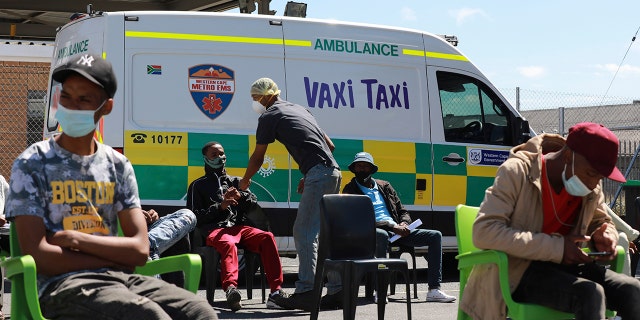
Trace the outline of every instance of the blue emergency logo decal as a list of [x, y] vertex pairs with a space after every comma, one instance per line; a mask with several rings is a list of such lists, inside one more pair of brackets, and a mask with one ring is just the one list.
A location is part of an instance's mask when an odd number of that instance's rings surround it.
[[497, 166], [501, 165], [509, 156], [509, 150], [498, 150], [476, 149], [471, 149], [468, 151], [468, 155], [469, 163], [472, 165]]
[[188, 69], [189, 78], [188, 83], [189, 90], [195, 103], [202, 112], [211, 119], [215, 119], [224, 112], [229, 105], [235, 92], [235, 84], [234, 71], [223, 66], [206, 64], [208, 65], [199, 65], [193, 66]]

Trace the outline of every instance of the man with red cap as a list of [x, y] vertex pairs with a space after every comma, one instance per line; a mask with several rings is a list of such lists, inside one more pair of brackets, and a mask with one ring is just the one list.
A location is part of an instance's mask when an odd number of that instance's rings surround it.
[[[600, 124], [584, 122], [571, 127], [567, 138], [554, 134], [542, 134], [512, 149], [509, 157], [499, 168], [493, 185], [487, 189], [473, 228], [473, 241], [478, 248], [504, 251], [509, 256], [509, 278], [513, 299], [518, 302], [532, 303], [575, 314], [576, 319], [604, 319], [606, 308], [616, 310], [623, 319], [640, 319], [640, 283], [637, 279], [615, 272], [595, 263], [594, 260], [611, 260], [615, 257], [618, 234], [607, 213], [600, 181], [605, 177], [623, 183], [626, 179], [616, 167], [619, 141], [612, 132]], [[489, 264], [476, 266], [469, 278], [460, 307], [475, 319], [506, 319], [506, 308], [499, 291], [497, 267]], [[606, 252], [603, 256], [593, 257], [580, 250], [585, 245], [593, 251]]]

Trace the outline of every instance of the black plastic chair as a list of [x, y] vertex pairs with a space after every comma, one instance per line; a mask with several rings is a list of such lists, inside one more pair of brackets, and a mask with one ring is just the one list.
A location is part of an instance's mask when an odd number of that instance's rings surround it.
[[[206, 245], [206, 239], [197, 227], [193, 232], [193, 251], [202, 255], [203, 265], [203, 272], [205, 276], [206, 294], [207, 301], [212, 305], [214, 301], [215, 291], [219, 273], [220, 256], [216, 249]], [[263, 304], [266, 300], [265, 292], [266, 288], [264, 270], [262, 266], [260, 254], [246, 250], [240, 245], [238, 245], [238, 254], [243, 253], [245, 264], [245, 278], [247, 294], [247, 299], [252, 300], [254, 274], [259, 266], [260, 272], [260, 276], [262, 299]]]
[[[411, 280], [413, 281], [414, 298], [418, 300], [417, 281], [417, 271], [416, 258], [415, 247], [394, 244], [390, 244], [388, 248], [389, 258], [400, 258], [402, 253], [406, 253], [410, 254], [412, 262]], [[369, 278], [366, 279], [365, 296], [372, 300], [374, 287], [373, 280]], [[389, 295], [395, 295], [395, 287], [397, 282], [395, 273], [391, 275], [389, 282], [390, 283], [389, 290]], [[408, 279], [404, 279], [405, 282], [410, 280]]]
[[[411, 256], [412, 264], [412, 270], [411, 275], [413, 283], [414, 298], [418, 300], [417, 281], [417, 272], [415, 247], [393, 244], [389, 244], [389, 258], [400, 258], [402, 253], [407, 253]], [[396, 282], [395, 275], [392, 276], [390, 283], [390, 295], [395, 295], [395, 286]], [[409, 279], [405, 278], [405, 282], [409, 282]]]
[[[316, 307], [311, 313], [311, 320], [317, 320], [322, 292], [322, 281], [328, 272], [335, 271], [341, 275], [344, 296], [343, 305], [343, 319], [355, 319], [356, 301], [359, 286], [365, 274], [372, 272], [377, 272], [378, 302], [378, 319], [384, 319], [386, 293], [391, 271], [401, 272], [408, 280], [409, 275], [406, 259], [389, 259], [375, 258], [375, 219], [373, 206], [369, 197], [363, 195], [341, 194], [323, 195], [321, 202], [321, 226], [319, 238], [318, 262], [316, 270], [314, 285], [314, 292], [316, 300]], [[407, 305], [407, 317], [411, 320], [411, 307], [410, 286], [407, 280], [406, 285]]]

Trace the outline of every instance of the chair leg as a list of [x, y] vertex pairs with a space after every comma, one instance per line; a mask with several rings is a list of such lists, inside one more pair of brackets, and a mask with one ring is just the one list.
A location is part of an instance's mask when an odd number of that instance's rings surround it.
[[266, 301], [265, 293], [266, 287], [266, 278], [264, 270], [264, 267], [261, 262], [260, 265], [260, 279], [261, 285], [262, 299], [262, 303], [265, 303]]
[[365, 277], [365, 298], [369, 299], [373, 299], [373, 294], [374, 288], [376, 284], [374, 282], [374, 278], [372, 273], [368, 273]]
[[[389, 277], [389, 295], [395, 295], [395, 287], [397, 282], [397, 278], [395, 273], [392, 273]], [[397, 259], [400, 258], [402, 252], [399, 247], [388, 247], [390, 248], [389, 253], [389, 258], [393, 258]], [[395, 251], [392, 250], [395, 249]], [[407, 279], [404, 280], [407, 281]]]
[[258, 255], [245, 249], [243, 253], [245, 261], [245, 277], [247, 294], [247, 298], [250, 300], [252, 299], [253, 283], [256, 265], [256, 257]]
[[377, 302], [377, 306], [378, 320], [384, 320], [385, 310], [386, 306], [387, 288], [389, 283], [389, 279], [393, 276], [394, 272], [390, 272], [389, 270], [381, 270], [377, 272], [377, 295], [378, 299]]
[[257, 253], [244, 250], [246, 272], [245, 275], [246, 279], [247, 293], [247, 298], [252, 300], [252, 293], [254, 277], [256, 269], [259, 269], [260, 273], [261, 295], [262, 303], [266, 303], [266, 279], [264, 269], [264, 267], [261, 262], [261, 256]]
[[[407, 313], [407, 319], [410, 320], [412, 319], [411, 307], [410, 290], [410, 286], [408, 282], [406, 282], [405, 287], [406, 285]], [[417, 299], [417, 291], [414, 286], [414, 292]], [[404, 275], [408, 277], [408, 270], [407, 273]], [[414, 285], [415, 287], [415, 283], [414, 281]]]
[[206, 295], [207, 301], [212, 305], [214, 301], [214, 296], [215, 288], [217, 280], [217, 276], [219, 263], [220, 258], [218, 252], [212, 247], [205, 247], [205, 259], [204, 268], [206, 283]]
[[[316, 267], [316, 273], [314, 277], [314, 286], [313, 290], [314, 296], [314, 309], [310, 313], [310, 320], [317, 320], [319, 315], [321, 298], [322, 294], [323, 281], [322, 280], [326, 274], [323, 261], [319, 258], [318, 263]], [[319, 251], [319, 257], [323, 257], [321, 256]], [[343, 287], [343, 290], [347, 289]]]
[[[397, 282], [397, 278], [395, 273], [393, 273], [393, 274], [389, 276], [389, 295], [395, 295], [395, 289]], [[407, 281], [406, 278], [405, 281]]]
[[[417, 268], [416, 259], [415, 248], [411, 247], [408, 247], [404, 249], [399, 249], [396, 251], [389, 251], [389, 258], [400, 258], [402, 253], [410, 253], [412, 262], [412, 267], [411, 278], [406, 278], [405, 281], [413, 281], [414, 298], [418, 300], [417, 279]], [[397, 281], [397, 277], [395, 273], [390, 275], [389, 285], [390, 283], [389, 295], [395, 295], [395, 289]]]
[[[353, 267], [349, 264], [346, 265], [343, 271], [342, 278], [343, 290], [344, 294], [343, 299], [343, 320], [354, 320], [356, 311], [356, 300], [358, 292], [359, 284], [355, 284], [353, 280], [354, 280]], [[362, 279], [358, 279], [359, 281]]]
[[418, 299], [417, 281], [417, 277], [416, 260], [415, 251], [411, 254], [412, 258], [413, 267], [412, 274], [413, 284], [414, 298], [417, 299]]

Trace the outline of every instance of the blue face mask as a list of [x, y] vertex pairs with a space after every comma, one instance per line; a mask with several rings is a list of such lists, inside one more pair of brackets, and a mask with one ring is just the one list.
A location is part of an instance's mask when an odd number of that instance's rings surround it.
[[213, 169], [218, 169], [223, 168], [226, 162], [226, 155], [222, 155], [224, 156], [220, 156], [213, 159], [209, 159], [205, 156], [203, 156], [204, 161], [206, 165]]
[[583, 197], [589, 194], [591, 191], [580, 179], [575, 173], [575, 154], [573, 154], [572, 165], [572, 173], [573, 173], [572, 177], [567, 180], [566, 177], [566, 163], [564, 170], [563, 168], [562, 177], [563, 185], [568, 193], [574, 196]]
[[69, 136], [75, 138], [84, 136], [95, 130], [96, 126], [94, 119], [95, 113], [103, 107], [107, 100], [106, 100], [95, 110], [72, 110], [65, 107], [59, 103], [57, 109], [55, 116], [63, 130], [64, 133]]

